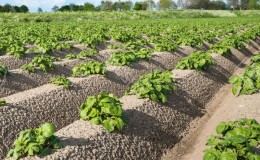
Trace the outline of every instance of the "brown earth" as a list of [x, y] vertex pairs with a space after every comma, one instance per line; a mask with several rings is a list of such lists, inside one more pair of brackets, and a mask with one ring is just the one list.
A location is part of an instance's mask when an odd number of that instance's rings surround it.
[[[260, 123], [260, 93], [258, 93], [251, 95], [234, 96], [231, 92], [232, 86], [231, 84], [227, 84], [222, 88], [216, 96], [214, 101], [206, 107], [207, 113], [201, 119], [193, 121], [193, 123], [190, 128], [192, 128], [187, 135], [172, 149], [167, 152], [162, 158], [164, 160], [203, 160], [203, 150], [205, 150], [207, 141], [210, 136], [216, 134], [215, 128], [220, 122], [225, 121], [236, 120], [240, 118], [248, 118], [255, 119]], [[237, 75], [243, 73], [244, 69], [239, 69], [236, 73]], [[249, 61], [246, 62], [248, 65]]]

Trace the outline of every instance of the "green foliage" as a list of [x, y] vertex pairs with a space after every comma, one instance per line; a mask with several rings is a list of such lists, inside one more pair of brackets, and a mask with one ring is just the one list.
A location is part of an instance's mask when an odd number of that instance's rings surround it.
[[255, 63], [255, 64], [252, 65], [246, 68], [245, 73], [241, 75], [237, 76], [233, 76], [229, 79], [229, 83], [233, 84], [232, 91], [233, 94], [236, 95], [249, 95], [259, 91], [260, 87], [260, 64]]
[[108, 44], [107, 49], [120, 49], [121, 47], [121, 45], [113, 44], [115, 45], [109, 45]]
[[167, 94], [171, 92], [176, 90], [176, 80], [171, 77], [172, 73], [170, 71], [164, 72], [159, 71], [155, 71], [151, 73], [141, 77], [136, 83], [132, 85], [130, 89], [128, 90], [126, 94], [131, 94], [129, 95], [135, 94], [140, 98], [148, 98], [153, 101], [159, 101], [163, 103], [166, 103], [167, 101]]
[[255, 63], [259, 63], [260, 65], [260, 54], [258, 54], [252, 57], [251, 58], [251, 62]]
[[55, 84], [57, 86], [58, 86], [62, 85], [64, 89], [67, 89], [71, 86], [72, 82], [63, 75], [64, 76], [53, 77], [50, 79], [50, 83]]
[[177, 44], [168, 40], [160, 39], [162, 40], [157, 41], [154, 45], [155, 51], [161, 52], [165, 51], [172, 52], [177, 50], [178, 46]]
[[231, 49], [229, 44], [223, 43], [217, 43], [213, 45], [211, 47], [210, 45], [210, 50], [207, 52], [212, 53], [216, 53], [222, 55], [228, 55], [232, 54]]
[[143, 48], [138, 51], [133, 50], [129, 51], [119, 51], [111, 55], [111, 56], [107, 61], [107, 62], [105, 63], [114, 65], [119, 66], [129, 65], [130, 63], [135, 62], [141, 59], [147, 59], [151, 58], [152, 55], [151, 54], [152, 51], [149, 49]]
[[87, 76], [91, 74], [103, 74], [103, 76], [106, 72], [105, 65], [99, 62], [95, 61], [88, 61], [90, 62], [83, 63], [77, 66], [75, 66], [72, 70], [72, 76], [75, 77], [83, 77]]
[[199, 72], [204, 71], [209, 69], [209, 68], [213, 63], [213, 59], [210, 54], [205, 53], [201, 51], [196, 51], [188, 56], [183, 58], [177, 63], [176, 68], [177, 69], [194, 69]]
[[2, 106], [6, 105], [6, 100], [2, 98], [0, 98], [0, 106]]
[[22, 57], [23, 55], [24, 57], [25, 51], [25, 50], [22, 43], [20, 42], [15, 43], [10, 44], [10, 46], [6, 49], [7, 53], [7, 55], [13, 55], [18, 58]]
[[77, 55], [73, 54], [67, 54], [65, 57], [65, 59], [77, 59]]
[[118, 66], [128, 65], [132, 62], [137, 61], [137, 57], [135, 56], [133, 52], [129, 51], [125, 52], [119, 51], [115, 53], [111, 55], [111, 56], [107, 61], [106, 63]]
[[97, 50], [93, 49], [91, 49], [87, 51], [85, 50], [81, 51], [77, 56], [77, 58], [82, 58], [90, 56], [92, 56], [97, 53], [98, 53]]
[[140, 59], [150, 59], [152, 56], [152, 54], [150, 53], [154, 52], [150, 49], [146, 48], [141, 48], [140, 50], [136, 51], [134, 51], [135, 56]]
[[80, 115], [81, 119], [90, 121], [92, 123], [98, 125], [100, 124], [104, 126], [104, 127], [107, 131], [111, 132], [115, 130], [122, 130], [125, 124], [123, 120], [123, 117], [122, 104], [118, 99], [117, 97], [111, 94], [106, 93], [102, 93], [96, 96], [91, 96], [87, 97], [87, 101], [80, 105]]
[[41, 55], [34, 57], [30, 63], [24, 65], [20, 68], [26, 70], [30, 72], [35, 72], [35, 68], [38, 67], [41, 71], [46, 72], [49, 70], [53, 70], [54, 66], [53, 60], [54, 61], [56, 60], [52, 57], [47, 55]]
[[243, 118], [236, 121], [222, 122], [216, 127], [216, 131], [218, 135], [212, 136], [208, 139], [207, 145], [209, 148], [204, 151], [204, 160], [245, 160], [243, 159], [252, 160], [260, 160], [260, 155], [255, 152], [255, 149], [259, 146], [260, 142], [260, 124], [256, 120], [252, 119], [247, 119]]
[[0, 63], [0, 76], [9, 75], [10, 74], [7, 68]]
[[28, 155], [28, 156], [32, 156], [38, 154], [45, 155], [50, 153], [50, 149], [58, 149], [62, 148], [62, 146], [59, 141], [58, 137], [54, 136], [55, 128], [53, 124], [47, 122], [43, 124], [38, 128], [34, 129], [28, 129], [20, 132], [18, 137], [15, 141], [13, 145], [14, 145], [14, 148], [9, 151], [7, 155], [8, 159], [9, 158], [19, 159], [20, 157]]

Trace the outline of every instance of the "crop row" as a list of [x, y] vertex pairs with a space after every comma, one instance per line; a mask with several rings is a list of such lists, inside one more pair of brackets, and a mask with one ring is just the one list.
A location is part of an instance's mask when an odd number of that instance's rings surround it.
[[[33, 56], [21, 69], [9, 70], [4, 66], [0, 65], [0, 75], [3, 79], [0, 102], [1, 108], [1, 138], [2, 153], [5, 154], [10, 147], [18, 132], [30, 127], [32, 130], [21, 133], [21, 138], [15, 142], [14, 150], [11, 150], [9, 156], [18, 157], [24, 154], [32, 155], [41, 153], [44, 146], [48, 144], [53, 131], [48, 136], [43, 127], [33, 130], [45, 121], [51, 122], [58, 128], [57, 137], [67, 137], [67, 140], [61, 142], [65, 147], [50, 157], [61, 156], [75, 157], [79, 158], [95, 156], [91, 154], [67, 155], [66, 151], [78, 153], [74, 146], [80, 143], [83, 147], [75, 147], [88, 152], [95, 148], [99, 150], [111, 144], [104, 145], [102, 139], [118, 138], [117, 143], [123, 144], [124, 150], [130, 151], [123, 156], [135, 157], [134, 151], [138, 153], [136, 146], [145, 147], [143, 155], [161, 155], [161, 150], [171, 147], [179, 139], [178, 134], [183, 132], [190, 121], [202, 114], [202, 109], [233, 73], [238, 65], [246, 59], [248, 55], [258, 50], [258, 44], [250, 40], [259, 41], [260, 28], [253, 23], [247, 23], [240, 24], [232, 22], [209, 24], [198, 23], [174, 25], [167, 21], [159, 21], [153, 29], [146, 28], [142, 22], [135, 22], [139, 25], [123, 22], [118, 22], [110, 27], [106, 27], [107, 22], [91, 23], [85, 27], [78, 24], [66, 25], [64, 30], [54, 23], [49, 25], [42, 23], [29, 25], [32, 29], [16, 31], [29, 24], [8, 24], [2, 28], [2, 34], [6, 39], [1, 39], [3, 53], [10, 53], [10, 42], [14, 42], [15, 49], [11, 51], [11, 55], [23, 58], [25, 50], [19, 50], [26, 45], [34, 46], [26, 49], [33, 53], [38, 52], [42, 54]], [[183, 45], [196, 46], [201, 45], [206, 41], [210, 42], [214, 41], [216, 36], [221, 39], [210, 46], [208, 51], [199, 51], [178, 55], [175, 51]], [[62, 58], [73, 59], [54, 62], [60, 59], [52, 55], [58, 50], [67, 49], [73, 46], [74, 41], [86, 45], [87, 49], [81, 52], [64, 55]], [[118, 50], [116, 52], [107, 54], [103, 57], [95, 50], [102, 50], [102, 44], [110, 42], [114, 42], [104, 47]], [[92, 123], [102, 125], [110, 132], [116, 130], [122, 131], [111, 135], [106, 132], [99, 126], [95, 127], [91, 124], [78, 120], [80, 110], [81, 119], [88, 120]], [[35, 135], [29, 141], [25, 140], [25, 144], [21, 141], [28, 133]], [[161, 72], [155, 69], [165, 70], [180, 69], [189, 69], [185, 72], [177, 70]], [[114, 153], [112, 157], [122, 158], [122, 153]], [[52, 83], [64, 86], [58, 87], [48, 84], [50, 78]], [[144, 125], [148, 125], [144, 134], [140, 133]], [[174, 53], [152, 53], [155, 51], [166, 51]], [[84, 146], [93, 139], [96, 144]], [[79, 134], [72, 135], [73, 130], [78, 130]], [[45, 35], [44, 40], [34, 39]], [[129, 119], [128, 123], [124, 120], [124, 115]], [[133, 140], [136, 144], [127, 146]], [[153, 27], [154, 21], [147, 24]], [[118, 100], [114, 95], [123, 97]], [[98, 137], [97, 130], [102, 135]], [[101, 92], [106, 92], [115, 94], [106, 94]], [[166, 117], [161, 115], [167, 112]], [[149, 121], [155, 122], [152, 126]], [[72, 32], [64, 34], [68, 30]], [[25, 38], [25, 34], [31, 35]], [[88, 133], [82, 133], [87, 129]], [[140, 114], [143, 119], [139, 120]], [[165, 135], [165, 139], [160, 135]], [[124, 96], [125, 91], [128, 95]], [[177, 121], [181, 123], [173, 123]]]
[[[31, 62], [22, 66], [21, 68], [30, 72], [34, 72], [38, 69], [46, 72], [53, 69], [55, 65], [55, 71], [51, 72], [50, 74], [46, 74], [39, 72], [35, 74], [31, 73], [32, 74], [19, 70], [12, 70], [13, 74], [6, 76], [3, 80], [4, 84], [2, 84], [1, 97], [9, 95], [21, 91], [35, 87], [45, 84], [49, 81], [50, 77], [57, 75], [63, 75], [67, 76], [71, 75], [75, 77], [82, 77], [86, 76], [90, 74], [99, 73], [105, 74], [105, 66], [99, 62], [95, 62], [92, 60], [99, 59], [104, 62], [104, 59], [100, 59], [100, 55], [103, 55], [105, 57], [109, 57], [109, 54], [97, 54], [96, 53], [86, 56], [90, 58], [85, 58], [76, 60], [72, 60], [67, 62], [53, 62], [57, 58], [46, 55], [40, 55], [33, 58]], [[199, 51], [188, 56], [180, 60], [180, 61], [177, 65], [176, 69], [195, 69], [199, 71], [205, 70], [212, 65], [212, 58], [209, 54], [216, 51], [212, 49], [221, 44], [225, 44], [224, 47], [218, 47], [223, 51], [219, 54], [223, 54], [225, 55], [231, 52], [229, 47], [225, 52], [223, 48], [227, 48], [227, 46], [232, 46], [239, 49], [245, 48], [247, 43], [249, 42], [250, 38], [255, 39], [259, 32], [259, 28], [252, 28], [240, 34], [230, 36], [210, 46], [210, 50], [206, 53]], [[144, 48], [137, 51], [118, 51], [112, 54], [106, 62], [107, 65], [125, 66], [130, 64], [141, 59], [148, 59], [149, 62], [154, 61], [151, 57], [156, 55], [153, 55], [151, 49]], [[90, 61], [83, 64], [76, 66], [74, 65], [85, 61]], [[3, 69], [2, 74], [4, 74], [6, 68], [2, 66]], [[78, 54], [81, 56], [82, 51]], [[171, 68], [174, 66], [170, 66], [167, 68]], [[239, 43], [239, 46], [235, 45]], [[175, 61], [179, 60], [175, 58]], [[18, 78], [23, 77], [25, 78]]]
[[[149, 22], [119, 22], [111, 24], [110, 22], [82, 23], [56, 23], [18, 24], [14, 23], [10, 24], [8, 23], [1, 26], [0, 51], [9, 55], [13, 55], [19, 58], [25, 55], [26, 52], [31, 53], [45, 53], [50, 54], [55, 51], [73, 48], [73, 43], [80, 43], [86, 46], [94, 49], [98, 49], [102, 48], [102, 44], [112, 41], [122, 42], [121, 48], [139, 49], [151, 43], [156, 51], [167, 51], [171, 52], [176, 50], [179, 45], [196, 46], [201, 45], [205, 42], [212, 42], [215, 37], [220, 37], [224, 36], [228, 33], [236, 33], [236, 31], [242, 28], [254, 27], [255, 22], [248, 23], [220, 21], [220, 22], [205, 23], [202, 21], [198, 22], [186, 23], [181, 24], [171, 21], [151, 21]], [[117, 47], [112, 44], [107, 46], [113, 47]]]
[[[138, 92], [140, 93], [139, 91], [135, 90], [142, 87], [134, 87], [135, 85], [133, 87], [132, 89], [130, 89], [130, 92], [131, 92], [131, 90], [132, 90], [132, 92], [136, 92], [136, 93]], [[165, 102], [164, 98], [165, 99], [165, 97], [164, 96], [161, 96], [161, 97], [159, 96], [159, 100], [161, 100], [161, 102]], [[151, 98], [152, 100], [156, 100], [156, 98], [154, 98], [154, 96], [151, 96], [152, 94], [150, 94], [148, 95], [148, 98]], [[38, 95], [41, 95], [41, 93], [36, 93], [37, 91], [36, 89], [34, 93], [31, 93], [32, 95], [38, 94]], [[27, 106], [28, 107], [28, 104], [25, 104], [23, 105], [21, 104], [19, 106], [21, 105], [21, 106]], [[148, 85], [143, 83], [139, 83], [138, 85], [140, 85], [141, 84], [142, 85], [143, 84], [143, 85]], [[54, 96], [53, 94], [50, 94], [51, 97], [52, 99]], [[32, 98], [35, 99], [35, 97], [31, 97], [31, 100], [30, 101], [32, 101]], [[17, 121], [14, 123], [14, 125], [17, 125]], [[23, 124], [24, 123], [24, 121], [23, 122], [21, 122], [21, 125], [25, 125]], [[61, 105], [59, 104], [58, 106], [61, 106], [64, 107], [64, 105]], [[17, 110], [16, 111], [15, 110], [13, 114], [15, 115], [15, 112], [17, 112]], [[82, 99], [85, 99], [82, 97], [82, 95], [84, 95], [84, 94], [81, 94]], [[98, 78], [98, 81], [100, 81], [100, 77]], [[16, 101], [18, 101], [19, 102], [19, 99], [16, 99]], [[32, 122], [29, 120], [29, 122], [31, 122], [30, 125], [33, 125], [31, 124]], [[54, 94], [58, 94], [55, 91]], [[79, 97], [79, 96], [73, 96], [73, 97]], [[66, 103], [69, 102], [65, 100]], [[142, 94], [139, 95], [142, 97]], [[46, 99], [46, 95], [44, 99]], [[43, 101], [38, 99], [39, 101]], [[80, 100], [82, 104], [82, 100]], [[31, 103], [35, 105], [35, 103]], [[47, 103], [44, 104], [46, 106]], [[58, 118], [60, 122], [60, 118]], [[35, 122], [38, 123], [39, 126], [39, 122]], [[206, 99], [209, 98], [208, 96]], [[201, 54], [204, 54], [204, 53], [201, 53]], [[229, 75], [226, 75], [226, 76], [229, 76]], [[49, 88], [45, 86], [46, 88]], [[67, 92], [67, 91], [64, 91], [64, 92]], [[203, 98], [200, 99], [203, 100]], [[76, 102], [75, 99], [74, 102]], [[20, 114], [21, 114], [21, 111], [20, 111]], [[28, 117], [28, 115], [25, 116]], [[228, 67], [226, 66], [227, 69]], [[54, 121], [52, 120], [53, 123]], [[110, 85], [110, 87], [112, 86]], [[48, 92], [50, 92], [50, 90]], [[216, 92], [214, 92], [215, 94]], [[145, 95], [144, 97], [146, 97]], [[73, 106], [75, 106], [74, 104]], [[38, 108], [36, 108], [38, 110]], [[54, 110], [53, 112], [55, 112]], [[56, 118], [58, 117], [56, 116]], [[45, 116], [44, 118], [46, 118]], [[51, 120], [52, 118], [50, 118]], [[57, 126], [59, 126], [58, 124]], [[244, 59], [242, 58], [243, 56], [241, 58]], [[89, 87], [86, 87], [89, 88]], [[136, 88], [136, 89], [133, 89]], [[157, 89], [158, 92], [158, 89]], [[31, 91], [28, 91], [31, 92]], [[50, 113], [50, 112], [47, 112]], [[223, 59], [222, 60], [223, 61]], [[235, 65], [236, 66], [236, 64]], [[233, 69], [234, 70], [234, 68]], [[224, 74], [222, 73], [222, 74]], [[114, 93], [114, 91], [113, 92]], [[68, 93], [67, 94], [68, 95]], [[65, 98], [63, 97], [63, 98]], [[77, 103], [79, 103], [77, 102]], [[76, 109], [74, 108], [74, 109]], [[67, 113], [65, 112], [65, 113]], [[19, 116], [21, 116], [19, 115]], [[77, 116], [75, 118], [77, 117]], [[6, 118], [8, 118], [6, 117]], [[28, 119], [27, 120], [28, 121]], [[11, 125], [9, 124], [9, 125]], [[223, 63], [223, 62], [222, 62]], [[231, 70], [230, 70], [231, 71]], [[197, 75], [197, 74], [196, 74]], [[153, 77], [153, 76], [152, 76]], [[90, 77], [91, 78], [91, 77]], [[144, 80], [145, 81], [145, 80]], [[88, 82], [89, 83], [89, 82]], [[216, 84], [215, 84], [216, 85]], [[43, 87], [44, 88], [44, 87]], [[95, 87], [96, 88], [96, 87]], [[119, 87], [120, 88], [120, 87]], [[78, 89], [78, 88], [77, 88]], [[213, 89], [212, 89], [213, 90]], [[150, 91], [149, 92], [150, 92]], [[66, 94], [65, 94], [66, 95]], [[86, 95], [86, 94], [85, 94]], [[15, 95], [14, 95], [15, 96]], [[69, 96], [70, 97], [70, 96]], [[8, 98], [7, 99], [8, 99]], [[11, 99], [11, 98], [10, 99]], [[73, 102], [73, 101], [72, 101]], [[14, 103], [15, 104], [15, 103]], [[46, 108], [45, 108], [46, 109]], [[36, 110], [35, 111], [36, 111]], [[28, 114], [28, 113], [27, 113]], [[55, 117], [55, 116], [54, 117]], [[25, 117], [24, 117], [25, 118]], [[21, 121], [21, 120], [20, 120]], [[14, 127], [14, 126], [13, 126]], [[24, 127], [23, 128], [24, 128]]]

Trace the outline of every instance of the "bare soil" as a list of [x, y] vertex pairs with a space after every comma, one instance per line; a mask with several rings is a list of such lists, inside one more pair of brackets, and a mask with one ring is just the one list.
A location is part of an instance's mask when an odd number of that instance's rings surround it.
[[[209, 137], [216, 134], [215, 128], [220, 122], [225, 121], [235, 120], [241, 118], [248, 118], [255, 119], [260, 123], [260, 92], [252, 95], [234, 96], [231, 92], [232, 86], [233, 85], [227, 84], [220, 90], [215, 99], [207, 108], [207, 114], [200, 119], [193, 121], [190, 130], [182, 140], [182, 141], [178, 143], [175, 147], [170, 150], [164, 155], [163, 155], [161, 159], [166, 160], [203, 160], [203, 152], [206, 148], [206, 144]], [[239, 69], [235, 74], [239, 74], [243, 73], [243, 69]]]

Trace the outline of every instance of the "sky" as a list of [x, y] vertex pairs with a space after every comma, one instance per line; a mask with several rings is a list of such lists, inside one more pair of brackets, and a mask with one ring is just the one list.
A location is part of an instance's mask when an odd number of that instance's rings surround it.
[[[13, 5], [22, 6], [20, 5], [25, 5], [29, 7], [30, 12], [36, 12], [39, 7], [43, 9], [43, 11], [51, 11], [51, 8], [55, 5], [60, 6], [72, 3], [80, 5], [80, 4], [84, 4], [85, 2], [89, 2], [95, 5], [96, 6], [100, 4], [101, 0], [0, 0], [0, 5], [3, 5], [7, 3]], [[133, 3], [141, 0], [132, 0]], [[115, 1], [117, 0], [113, 0], [111, 1]]]

